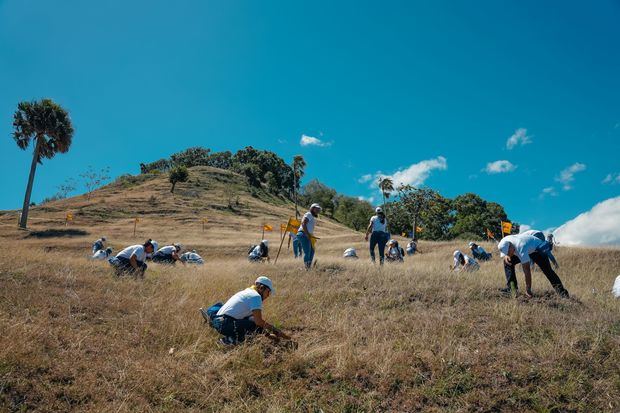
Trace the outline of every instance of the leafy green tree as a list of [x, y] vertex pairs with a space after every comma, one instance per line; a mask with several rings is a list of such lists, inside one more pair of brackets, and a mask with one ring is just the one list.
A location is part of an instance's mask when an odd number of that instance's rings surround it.
[[249, 163], [251, 164], [244, 164], [242, 168], [242, 173], [246, 178], [249, 186], [257, 188], [261, 187], [261, 179], [260, 181], [261, 173], [260, 168], [255, 164]]
[[229, 150], [224, 152], [216, 152], [209, 155], [207, 162], [208, 166], [227, 170], [232, 168], [233, 164], [233, 155]]
[[319, 203], [323, 209], [324, 214], [330, 217], [334, 215], [335, 201], [338, 193], [333, 189], [328, 187], [317, 180], [312, 180], [303, 187], [300, 194], [300, 203], [308, 208], [313, 203]]
[[294, 177], [293, 194], [293, 198], [295, 205], [296, 218], [299, 218], [298, 201], [298, 194], [300, 187], [300, 182], [304, 175], [305, 171], [306, 163], [302, 155], [295, 155], [293, 159], [293, 169]]
[[279, 193], [281, 188], [279, 186], [276, 177], [274, 173], [270, 171], [268, 171], [265, 175], [265, 179], [267, 186], [268, 191], [273, 194], [277, 194]]
[[13, 138], [20, 149], [26, 150], [32, 141], [34, 145], [33, 156], [20, 221], [20, 228], [26, 228], [33, 184], [37, 164], [42, 164], [42, 158], [52, 159], [57, 153], [65, 153], [69, 150], [74, 132], [73, 126], [67, 111], [50, 99], [44, 99], [40, 101], [20, 102], [13, 117]]
[[184, 166], [188, 168], [196, 166], [203, 166], [208, 165], [208, 161], [210, 150], [206, 148], [200, 147], [192, 147], [180, 152], [172, 155], [171, 160], [172, 164], [176, 166]]
[[463, 234], [467, 233], [476, 235], [477, 239], [482, 239], [486, 238], [486, 228], [497, 234], [501, 234], [500, 225], [500, 221], [507, 221], [507, 216], [502, 206], [496, 203], [486, 201], [476, 194], [470, 193], [466, 193], [455, 198], [452, 202], [453, 207], [455, 211], [455, 222], [451, 231], [453, 237], [458, 237]]
[[140, 164], [140, 169], [142, 174], [150, 173], [155, 171], [164, 172], [168, 171], [172, 166], [172, 162], [168, 159], [160, 159], [154, 162], [145, 164], [143, 163]]
[[394, 189], [393, 182], [391, 178], [387, 177], [382, 177], [384, 178], [379, 178], [378, 183], [378, 185], [381, 191], [383, 199], [383, 207], [387, 215], [386, 203], [386, 199], [388, 199]]
[[435, 197], [428, 202], [427, 207], [421, 210], [419, 216], [420, 221], [418, 225], [423, 229], [418, 234], [421, 239], [436, 240], [443, 240], [450, 239], [450, 230], [454, 222], [454, 213], [452, 209], [452, 202], [448, 199], [436, 193]]
[[344, 196], [338, 196], [336, 203], [337, 205], [334, 214], [334, 218], [339, 222], [357, 231], [365, 229], [368, 224], [370, 218], [373, 214], [373, 208], [368, 202], [359, 200], [355, 198]]
[[170, 170], [169, 175], [169, 180], [172, 185], [171, 189], [171, 193], [174, 193], [174, 190], [177, 183], [182, 182], [186, 182], [188, 178], [189, 174], [187, 168], [184, 166], [177, 166]]
[[402, 185], [398, 187], [399, 201], [411, 220], [411, 224], [413, 233], [413, 238], [417, 240], [417, 228], [420, 222], [420, 217], [421, 211], [428, 208], [431, 202], [436, 199], [439, 195], [437, 192], [429, 188], [416, 188], [410, 185]]

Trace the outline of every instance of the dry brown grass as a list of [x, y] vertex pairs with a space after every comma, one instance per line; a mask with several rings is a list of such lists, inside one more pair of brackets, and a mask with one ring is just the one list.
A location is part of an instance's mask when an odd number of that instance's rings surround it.
[[[452, 249], [466, 247], [466, 243], [420, 243], [423, 253], [401, 265], [371, 266], [362, 236], [323, 219], [319, 225], [318, 267], [307, 274], [287, 251], [278, 265], [250, 265], [242, 256], [248, 244], [259, 239], [258, 228], [265, 215], [275, 223], [291, 212], [286, 205], [273, 208], [248, 197], [253, 214], [245, 216], [210, 207], [217, 202], [217, 191], [207, 191], [199, 198], [212, 221], [203, 235], [191, 209], [178, 207], [172, 219], [160, 212], [143, 218], [138, 239], [150, 236], [162, 242], [180, 241], [201, 251], [207, 262], [204, 267], [170, 268], [152, 264], [144, 281], [114, 278], [107, 264], [91, 262], [85, 258], [92, 240], [106, 234], [117, 249], [135, 242], [128, 224], [133, 209], [116, 220], [95, 218], [97, 204], [122, 212], [135, 207], [133, 197], [149, 197], [149, 191], [140, 186], [128, 195], [83, 201], [93, 214], [79, 215], [72, 227], [88, 234], [69, 237], [37, 238], [15, 229], [12, 217], [3, 217], [0, 232], [0, 408], [7, 411], [269, 411], [620, 411], [620, 302], [609, 294], [620, 265], [620, 250], [559, 249], [557, 257], [562, 265], [560, 275], [573, 298], [564, 301], [554, 295], [542, 273], [534, 273], [535, 300], [503, 298], [496, 289], [503, 285], [503, 272], [498, 260], [483, 264], [479, 273], [454, 275], [448, 272]], [[232, 350], [218, 347], [216, 333], [204, 325], [197, 309], [224, 299], [250, 284], [259, 271], [273, 278], [279, 293], [266, 302], [266, 317], [292, 333], [300, 345], [296, 351], [276, 346], [261, 338]], [[34, 211], [33, 231], [60, 227], [63, 205], [56, 211]], [[357, 246], [363, 258], [353, 263], [338, 258], [347, 246]], [[165, 198], [166, 185], [156, 181], [164, 209], [191, 200]], [[274, 246], [278, 234], [270, 234]]]

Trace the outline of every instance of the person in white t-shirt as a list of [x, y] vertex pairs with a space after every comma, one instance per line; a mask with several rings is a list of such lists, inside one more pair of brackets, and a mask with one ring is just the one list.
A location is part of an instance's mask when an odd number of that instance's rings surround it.
[[110, 256], [114, 250], [111, 248], [104, 249], [106, 250], [101, 249], [94, 253], [91, 257], [91, 259], [96, 260], [107, 260]]
[[264, 239], [259, 245], [254, 246], [248, 255], [248, 260], [251, 262], [258, 262], [269, 261], [269, 249], [268, 244], [269, 246], [268, 240]]
[[387, 245], [388, 249], [385, 255], [386, 260], [389, 262], [404, 262], [404, 251], [399, 245], [397, 241], [391, 238]]
[[377, 207], [375, 210], [376, 214], [371, 218], [365, 236], [365, 241], [369, 241], [369, 234], [370, 236], [370, 241], [369, 246], [371, 259], [374, 264], [375, 261], [375, 247], [378, 246], [378, 250], [381, 266], [384, 262], [385, 247], [390, 237], [388, 230], [388, 221], [381, 207]]
[[204, 260], [203, 259], [196, 251], [197, 250], [192, 250], [191, 252], [187, 252], [183, 253], [180, 257], [180, 260], [188, 264], [195, 264], [200, 265], [204, 264]]
[[263, 309], [263, 302], [271, 295], [275, 295], [275, 290], [272, 282], [268, 277], [260, 276], [256, 280], [253, 286], [239, 292], [234, 295], [227, 301], [221, 307], [213, 317], [208, 316], [204, 309], [200, 309], [202, 314], [215, 330], [225, 337], [220, 341], [224, 344], [233, 345], [245, 341], [247, 335], [256, 334], [266, 331], [272, 333], [277, 337], [290, 340], [290, 337], [271, 324], [264, 320], [262, 311]]
[[620, 298], [620, 275], [616, 277], [614, 284], [612, 288], [612, 294], [613, 294], [615, 298]]
[[407, 245], [406, 247], [406, 251], [407, 255], [413, 255], [417, 252], [419, 252], [418, 248], [417, 243], [415, 240], [411, 240]]
[[178, 261], [185, 265], [185, 262], [181, 260], [179, 254], [182, 249], [181, 244], [174, 244], [172, 245], [165, 246], [156, 251], [152, 257], [152, 261], [156, 263], [167, 264], [174, 264]]
[[344, 251], [343, 256], [343, 258], [348, 259], [358, 259], [358, 257], [355, 248], [348, 248]]
[[453, 254], [454, 262], [453, 266], [451, 266], [451, 271], [459, 271], [468, 272], [475, 271], [479, 269], [479, 265], [474, 258], [470, 257], [459, 250], [455, 250]]
[[116, 256], [109, 259], [109, 263], [115, 268], [117, 275], [125, 275], [125, 274], [143, 277], [148, 265], [145, 262], [147, 254], [153, 254], [154, 248], [151, 238], [147, 241], [141, 245], [135, 245], [127, 247], [118, 253]]
[[507, 282], [507, 287], [501, 291], [508, 293], [513, 290], [518, 291], [518, 286], [515, 268], [517, 264], [521, 263], [524, 272], [526, 285], [526, 296], [531, 297], [533, 296], [531, 289], [532, 285], [530, 263], [533, 262], [540, 267], [542, 271], [549, 281], [556, 292], [561, 296], [567, 298], [569, 297], [569, 293], [564, 287], [560, 279], [551, 266], [549, 258], [546, 250], [548, 247], [547, 242], [529, 234], [517, 234], [504, 237], [498, 244], [498, 248], [500, 255], [504, 260], [504, 269]]
[[316, 220], [318, 217], [322, 207], [317, 203], [313, 203], [308, 212], [306, 212], [302, 218], [300, 226], [296, 237], [301, 245], [304, 257], [303, 258], [305, 267], [308, 271], [311, 268], [314, 257], [315, 249], [314, 244], [317, 239], [314, 235]]

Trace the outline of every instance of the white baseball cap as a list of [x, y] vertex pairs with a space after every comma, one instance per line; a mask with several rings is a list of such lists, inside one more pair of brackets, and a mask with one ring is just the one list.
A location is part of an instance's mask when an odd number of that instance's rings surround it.
[[259, 276], [256, 280], [255, 283], [264, 285], [265, 286], [269, 288], [271, 295], [275, 295], [275, 289], [271, 280], [267, 277], [263, 276]]
[[310, 208], [311, 209], [316, 208], [320, 210], [322, 210], [321, 206], [317, 203], [313, 203]]
[[383, 211], [381, 207], [376, 207], [375, 212], [378, 213], [382, 213]]
[[265, 239], [261, 241], [264, 245], [265, 243], [265, 246], [268, 246], [269, 243], [268, 240]]
[[474, 245], [474, 242], [469, 242], [468, 246], [469, 244], [469, 248], [470, 247]]
[[455, 250], [453, 254], [454, 258], [456, 258], [460, 256], [461, 254], [460, 250]]

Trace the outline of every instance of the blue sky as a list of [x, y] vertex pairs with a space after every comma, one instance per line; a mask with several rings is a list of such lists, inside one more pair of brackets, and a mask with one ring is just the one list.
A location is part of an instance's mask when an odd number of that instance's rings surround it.
[[[110, 167], [111, 175], [138, 172], [138, 163], [158, 159], [190, 146], [201, 145], [216, 150], [236, 150], [248, 145], [277, 152], [287, 160], [299, 152], [308, 160], [307, 178], [316, 178], [346, 194], [379, 198], [364, 180], [384, 173], [408, 182], [425, 184], [450, 197], [469, 191], [504, 205], [511, 219], [543, 229], [558, 226], [601, 201], [620, 195], [620, 4], [616, 1], [579, 2], [495, 1], [290, 2], [286, 1], [185, 1], [177, 2], [0, 0], [0, 173], [4, 178], [0, 209], [20, 208], [32, 153], [19, 150], [11, 137], [11, 117], [19, 101], [51, 97], [70, 111], [76, 131], [71, 151], [39, 166], [32, 199], [37, 202], [53, 193], [66, 178], [75, 177], [89, 166]], [[302, 135], [320, 140], [304, 139], [309, 145], [301, 146]]]

